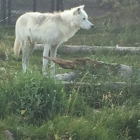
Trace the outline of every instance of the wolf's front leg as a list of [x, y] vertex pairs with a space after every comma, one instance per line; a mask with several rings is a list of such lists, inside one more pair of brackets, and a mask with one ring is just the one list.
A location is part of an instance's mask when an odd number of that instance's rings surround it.
[[[56, 45], [57, 46], [52, 46], [50, 49], [50, 57], [55, 58], [56, 58], [57, 50], [58, 46]], [[55, 64], [52, 60], [51, 62], [51, 75], [54, 75], [55, 73]]]

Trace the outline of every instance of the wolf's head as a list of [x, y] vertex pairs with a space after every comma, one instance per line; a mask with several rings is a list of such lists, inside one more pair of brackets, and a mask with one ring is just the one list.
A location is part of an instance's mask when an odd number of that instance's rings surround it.
[[78, 28], [86, 29], [90, 29], [94, 27], [94, 25], [88, 20], [88, 16], [84, 10], [84, 5], [77, 7], [71, 9], [71, 10], [73, 13], [73, 19], [72, 20], [74, 21], [72, 21], [74, 25]]

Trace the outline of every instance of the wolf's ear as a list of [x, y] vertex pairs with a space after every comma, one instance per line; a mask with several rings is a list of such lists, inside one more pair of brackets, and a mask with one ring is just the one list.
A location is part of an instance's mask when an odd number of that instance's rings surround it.
[[84, 9], [85, 5], [81, 5], [80, 7], [79, 5], [79, 8]]
[[79, 7], [75, 9], [74, 10], [73, 15], [75, 15], [80, 14], [81, 10], [80, 12], [81, 9]]
[[73, 14], [76, 15], [76, 14], [80, 14], [81, 13], [81, 9], [84, 9], [84, 5], [80, 5], [82, 6], [77, 7]]

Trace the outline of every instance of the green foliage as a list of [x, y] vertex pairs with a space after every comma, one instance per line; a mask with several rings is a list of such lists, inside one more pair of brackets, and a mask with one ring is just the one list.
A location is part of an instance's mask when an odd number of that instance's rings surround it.
[[[68, 139], [77, 140], [109, 140], [125, 140], [137, 139], [140, 137], [139, 130], [138, 128], [137, 128], [139, 116], [140, 118], [139, 108], [140, 107], [136, 108], [127, 109], [127, 108], [123, 106], [124, 107], [115, 107], [111, 109], [109, 108], [104, 108], [100, 110], [93, 110], [89, 113], [88, 111], [84, 116], [77, 117], [64, 115], [57, 116], [53, 119], [48, 121], [44, 121], [40, 126], [36, 126], [29, 124], [25, 124], [27, 123], [22, 124], [18, 123], [18, 118], [14, 116], [11, 116], [6, 118], [2, 120], [0, 120], [0, 132], [5, 129], [9, 129], [14, 135], [16, 139], [23, 139], [38, 140], [36, 139], [45, 140], [43, 139], [54, 140]], [[0, 135], [1, 139], [2, 135]]]
[[[62, 92], [62, 87], [60, 83], [56, 83], [53, 79], [48, 77], [49, 78], [44, 77], [40, 74], [37, 72], [28, 72], [25, 74], [21, 74], [14, 78], [15, 79], [11, 78], [8, 84], [7, 82], [4, 86], [6, 86], [1, 88], [1, 96], [0, 100], [1, 108], [2, 109], [0, 114], [3, 115], [5, 111], [5, 107], [7, 106], [7, 111], [13, 113], [20, 115], [25, 119], [29, 120], [33, 122], [38, 120], [41, 119], [49, 119], [54, 117], [57, 113], [61, 113], [64, 111], [65, 101], [65, 95], [63, 91]], [[7, 95], [8, 99], [6, 97]]]
[[89, 107], [88, 107], [86, 102], [85, 102], [83, 97], [74, 89], [73, 90], [66, 88], [68, 89], [65, 89], [67, 92], [69, 96], [67, 100], [66, 110], [65, 114], [69, 116], [69, 115], [72, 116], [81, 116], [85, 115], [86, 112], [90, 111]]
[[40, 74], [37, 72], [31, 72], [29, 71], [25, 74], [19, 74], [14, 77], [12, 76], [10, 77], [8, 82], [4, 83], [0, 90], [1, 92], [0, 104], [1, 108], [0, 109], [0, 113], [2, 118], [6, 116], [14, 113], [21, 117], [22, 120], [26, 120], [32, 122], [30, 123], [37, 122], [48, 119], [52, 119], [58, 114], [64, 114], [78, 116], [84, 115], [86, 111], [90, 110], [89, 109], [81, 96], [77, 94], [74, 90], [69, 93], [66, 94], [66, 92], [63, 88], [61, 84], [61, 83], [54, 81], [54, 79], [50, 77], [45, 77]]

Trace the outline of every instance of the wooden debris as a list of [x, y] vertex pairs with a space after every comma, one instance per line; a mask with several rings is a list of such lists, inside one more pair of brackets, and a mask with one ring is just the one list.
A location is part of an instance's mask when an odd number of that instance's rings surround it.
[[[52, 61], [57, 64], [63, 68], [68, 69], [81, 70], [86, 69], [88, 68], [91, 72], [96, 73], [98, 73], [100, 69], [101, 70], [103, 69], [104, 71], [108, 70], [108, 71], [113, 73], [115, 75], [119, 74], [118, 75], [126, 77], [130, 77], [132, 74], [132, 67], [130, 66], [125, 65], [121, 64], [113, 63], [106, 63], [102, 61], [91, 60], [90, 58], [75, 58], [73, 61], [67, 60], [62, 59], [58, 58], [44, 57], [44, 58]], [[69, 77], [68, 74], [67, 76]]]
[[87, 65], [91, 67], [92, 68], [96, 69], [97, 67], [98, 69], [103, 65], [107, 65], [113, 68], [113, 67], [115, 68], [119, 65], [116, 63], [110, 63], [112, 64], [102, 62], [102, 61], [91, 60], [91, 59], [87, 57], [83, 58], [75, 58], [73, 61], [61, 59], [59, 58], [44, 57], [46, 56], [42, 57], [49, 60], [50, 60], [57, 64], [63, 68], [68, 69], [85, 69], [83, 68], [87, 66]]
[[63, 68], [68, 69], [75, 69], [75, 63], [74, 65], [73, 61], [60, 59], [59, 58], [55, 58], [47, 57], [43, 56], [43, 58], [50, 60], [57, 64]]

